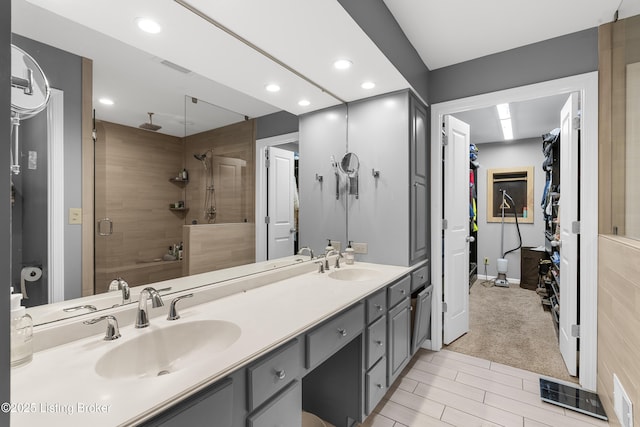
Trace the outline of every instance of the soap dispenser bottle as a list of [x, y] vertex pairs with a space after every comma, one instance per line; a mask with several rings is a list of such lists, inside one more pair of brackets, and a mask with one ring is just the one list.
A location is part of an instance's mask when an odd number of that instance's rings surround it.
[[329, 253], [330, 251], [334, 250], [334, 247], [332, 245], [331, 240], [329, 237], [327, 247], [325, 249], [325, 255]]
[[348, 244], [347, 248], [345, 250], [345, 261], [347, 265], [353, 265], [355, 260], [355, 254], [354, 250], [351, 245], [352, 241], [349, 241]]
[[21, 305], [22, 293], [13, 294], [13, 286], [11, 289], [10, 333], [11, 339], [11, 366], [13, 367], [28, 363], [32, 360], [33, 354], [33, 344], [32, 340], [33, 332], [33, 321], [30, 315], [26, 314], [26, 308]]

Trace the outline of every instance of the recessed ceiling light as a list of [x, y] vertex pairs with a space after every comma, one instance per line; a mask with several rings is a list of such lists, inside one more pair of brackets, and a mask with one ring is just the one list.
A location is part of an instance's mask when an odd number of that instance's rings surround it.
[[158, 34], [161, 30], [161, 26], [156, 22], [150, 19], [146, 18], [136, 18], [136, 23], [139, 28], [143, 31], [152, 34]]
[[351, 61], [347, 59], [339, 59], [334, 62], [334, 68], [341, 70], [344, 70], [349, 68], [353, 65], [352, 61]]
[[375, 83], [374, 83], [370, 81], [366, 81], [361, 84], [361, 88], [366, 89], [372, 89], [375, 87]]
[[307, 99], [303, 99], [298, 102], [299, 107], [300, 106], [304, 106], [302, 107], [308, 106], [310, 105], [310, 101], [306, 100]]
[[272, 83], [273, 84], [269, 84], [265, 87], [267, 91], [272, 92], [277, 92], [280, 90], [280, 86]]
[[100, 98], [99, 101], [101, 104], [108, 105], [114, 105], [114, 101], [108, 98]]

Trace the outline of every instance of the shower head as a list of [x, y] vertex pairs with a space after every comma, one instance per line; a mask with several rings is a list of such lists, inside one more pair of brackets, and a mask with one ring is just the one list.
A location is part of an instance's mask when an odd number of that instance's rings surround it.
[[206, 172], [207, 169], [208, 171], [207, 160], [207, 152], [205, 152], [201, 154], [194, 154], [194, 158], [201, 161]]
[[161, 127], [161, 126], [153, 124], [152, 121], [152, 117], [154, 113], [150, 112], [148, 113], [149, 117], [149, 121], [150, 122], [139, 125], [139, 128], [152, 131], [157, 131], [162, 128]]

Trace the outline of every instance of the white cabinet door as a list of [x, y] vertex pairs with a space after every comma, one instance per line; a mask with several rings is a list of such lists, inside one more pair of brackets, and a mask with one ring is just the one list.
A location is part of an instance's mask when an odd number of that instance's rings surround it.
[[447, 309], [444, 314], [443, 335], [443, 343], [449, 344], [469, 330], [469, 208], [467, 195], [469, 191], [469, 152], [470, 130], [469, 125], [451, 116], [445, 116], [444, 130], [448, 141], [444, 147], [444, 197], [445, 209], [444, 214], [447, 224], [444, 234], [444, 299]]

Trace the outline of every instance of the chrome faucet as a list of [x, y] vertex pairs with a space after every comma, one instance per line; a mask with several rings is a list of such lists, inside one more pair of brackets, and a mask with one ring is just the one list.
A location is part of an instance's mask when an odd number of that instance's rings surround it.
[[112, 281], [109, 286], [109, 291], [115, 291], [119, 290], [122, 291], [122, 305], [130, 302], [130, 289], [128, 284], [125, 280], [120, 277], [118, 277]]
[[152, 303], [152, 308], [163, 306], [165, 306], [159, 293], [155, 288], [151, 287], [147, 287], [139, 294], [139, 303], [136, 317], [135, 328], [143, 328], [149, 326], [149, 319], [147, 309], [147, 301], [150, 296]]
[[340, 252], [335, 249], [331, 250], [325, 254], [325, 269], [329, 270], [329, 262], [328, 257], [333, 255], [337, 255], [334, 267], [336, 268], [340, 268], [340, 265], [339, 260], [342, 256]]
[[117, 319], [111, 315], [105, 315], [100, 317], [85, 321], [82, 323], [89, 325], [94, 324], [103, 320], [107, 320], [107, 327], [105, 335], [104, 340], [111, 341], [117, 339], [121, 337], [119, 330]]
[[312, 249], [307, 246], [300, 248], [297, 254], [300, 255], [302, 255], [304, 251], [308, 251], [310, 257], [310, 261], [314, 259], [314, 253]]
[[93, 305], [92, 305], [86, 304], [88, 305], [83, 305], [65, 308], [62, 310], [65, 312], [73, 312], [78, 310], [85, 309], [89, 310], [89, 312], [97, 311], [97, 308]]
[[176, 320], [180, 318], [180, 316], [176, 310], [176, 306], [177, 302], [185, 298], [189, 298], [194, 296], [193, 292], [189, 294], [183, 295], [175, 298], [171, 301], [169, 313], [167, 317], [167, 320]]

